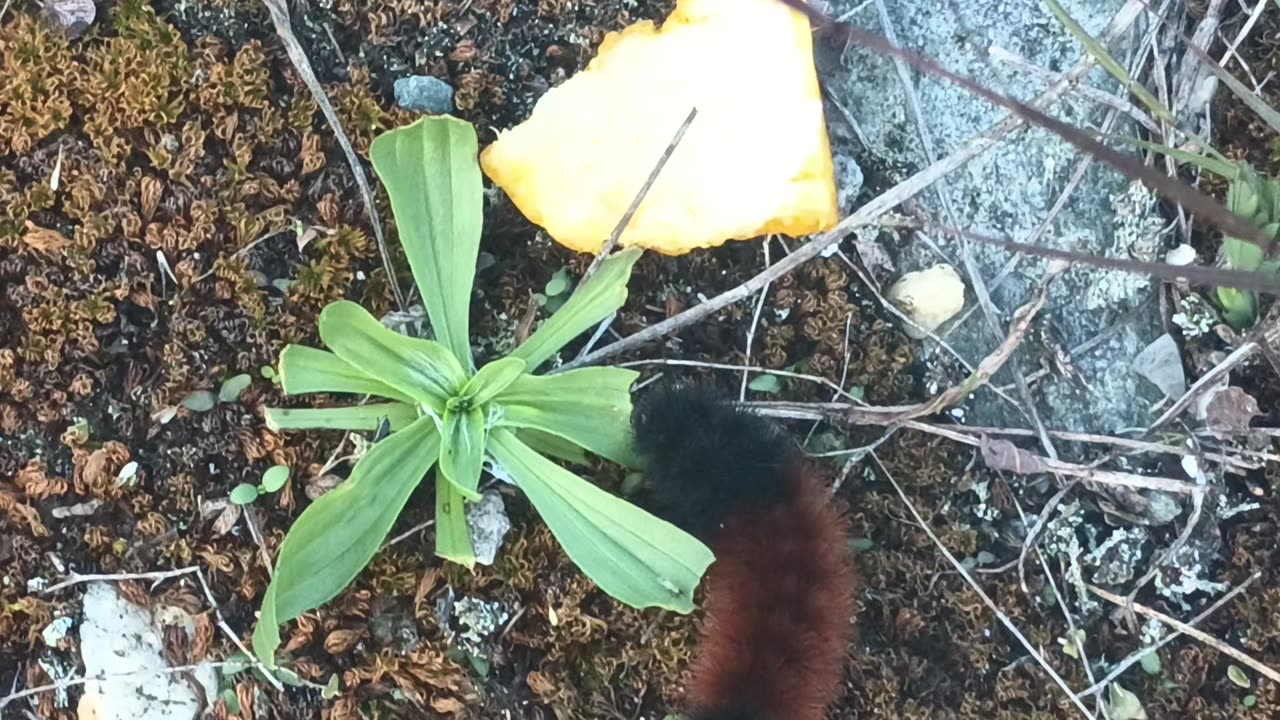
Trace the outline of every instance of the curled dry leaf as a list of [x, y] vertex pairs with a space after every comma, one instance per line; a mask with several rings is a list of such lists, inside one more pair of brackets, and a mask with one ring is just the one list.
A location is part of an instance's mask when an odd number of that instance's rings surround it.
[[238, 522], [242, 514], [242, 505], [230, 502], [226, 502], [223, 508], [214, 522], [211, 529], [216, 537], [220, 537], [224, 536], [233, 529]]
[[309, 500], [315, 500], [337, 487], [343, 482], [343, 478], [333, 474], [329, 473], [315, 478], [306, 484], [304, 491]]
[[1040, 457], [1017, 447], [1013, 442], [1006, 440], [995, 440], [985, 439], [980, 445], [980, 449], [984, 462], [989, 468], [997, 470], [1006, 470], [1019, 474], [1047, 472], [1048, 468], [1042, 463]]
[[1195, 414], [1197, 420], [1202, 421], [1210, 430], [1227, 433], [1235, 433], [1247, 430], [1253, 418], [1262, 415], [1257, 400], [1239, 387], [1220, 385], [1207, 391], [1197, 399]]
[[27, 230], [22, 239], [27, 246], [36, 251], [47, 254], [59, 253], [71, 244], [71, 240], [58, 231], [37, 226], [28, 220], [26, 226]]
[[338, 629], [328, 634], [324, 642], [324, 650], [331, 655], [338, 655], [346, 653], [356, 646], [363, 634], [361, 630], [351, 629]]

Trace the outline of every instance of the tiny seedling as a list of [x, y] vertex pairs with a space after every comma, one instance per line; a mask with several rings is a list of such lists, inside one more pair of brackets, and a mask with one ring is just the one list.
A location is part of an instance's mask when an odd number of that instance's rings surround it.
[[284, 465], [275, 465], [268, 469], [263, 475], [259, 484], [241, 483], [232, 490], [229, 496], [231, 502], [238, 505], [247, 505], [253, 503], [259, 496], [277, 492], [284, 487], [290, 476], [290, 469]]
[[[1280, 233], [1280, 182], [1260, 176], [1247, 163], [1240, 165], [1228, 188], [1227, 201], [1228, 209], [1253, 223], [1268, 239], [1275, 240]], [[1256, 244], [1226, 235], [1222, 244], [1224, 263], [1228, 269], [1264, 272], [1269, 275], [1276, 275], [1280, 270], [1280, 261], [1268, 257], [1263, 249]], [[1218, 288], [1215, 293], [1227, 323], [1237, 330], [1247, 329], [1257, 321], [1258, 299], [1256, 292], [1231, 288]]]
[[422, 479], [434, 469], [436, 555], [470, 568], [476, 562], [465, 513], [467, 503], [480, 500], [479, 484], [484, 468], [521, 489], [569, 556], [605, 592], [631, 607], [659, 607], [685, 613], [693, 609], [693, 592], [714, 556], [694, 537], [586, 481], [551, 459], [581, 463], [587, 451], [625, 466], [635, 466], [630, 443], [630, 388], [639, 374], [622, 368], [586, 368], [550, 375], [533, 375], [569, 342], [620, 309], [627, 297], [626, 285], [640, 250], [630, 249], [613, 254], [571, 292], [567, 274], [546, 288], [567, 296], [562, 305], [510, 354], [476, 368], [468, 325], [482, 223], [483, 192], [475, 129], [466, 122], [445, 116], [429, 117], [379, 136], [371, 145], [371, 160], [388, 193], [404, 250], [435, 339], [418, 338], [391, 330], [357, 303], [342, 300], [326, 306], [319, 318], [319, 335], [328, 350], [292, 345], [283, 350], [277, 371], [284, 394], [339, 393], [380, 398], [364, 405], [298, 409], [268, 408], [265, 417], [272, 430], [320, 428], [372, 433], [385, 426], [390, 434], [370, 445], [341, 485], [319, 497], [299, 516], [283, 541], [254, 635], [254, 653], [270, 668], [280, 642], [279, 625], [329, 601], [346, 587], [374, 556]]

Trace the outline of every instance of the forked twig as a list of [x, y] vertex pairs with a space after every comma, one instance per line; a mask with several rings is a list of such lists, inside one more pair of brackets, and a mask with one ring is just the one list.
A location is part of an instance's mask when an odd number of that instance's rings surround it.
[[1274, 682], [1280, 683], [1280, 673], [1245, 653], [1198, 629], [1158, 611], [1135, 602], [1130, 602], [1123, 597], [1092, 585], [1086, 585], [1090, 592], [1120, 607], [1133, 610], [1143, 615], [1157, 620], [1195, 638], [1205, 644], [1248, 666]]

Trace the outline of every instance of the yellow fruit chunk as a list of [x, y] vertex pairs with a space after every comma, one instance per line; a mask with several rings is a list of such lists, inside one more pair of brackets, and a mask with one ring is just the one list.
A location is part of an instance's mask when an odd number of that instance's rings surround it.
[[839, 219], [833, 166], [807, 18], [777, 0], [681, 0], [661, 28], [646, 20], [606, 37], [588, 68], [542, 96], [528, 120], [503, 134], [481, 153], [481, 167], [531, 221], [543, 227], [556, 241], [578, 251], [595, 252], [601, 249], [693, 106], [697, 116], [621, 238], [622, 246], [639, 246], [672, 255], [772, 233], [796, 236], [830, 229]]

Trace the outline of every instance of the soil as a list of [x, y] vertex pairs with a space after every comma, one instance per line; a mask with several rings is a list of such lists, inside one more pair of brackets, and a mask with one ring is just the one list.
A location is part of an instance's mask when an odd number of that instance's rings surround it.
[[[293, 404], [264, 373], [287, 343], [319, 344], [314, 323], [325, 303], [347, 297], [381, 315], [393, 309], [392, 294], [349, 170], [323, 118], [293, 71], [261, 5], [247, 0], [106, 3], [87, 34], [70, 42], [48, 31], [33, 1], [17, 0], [0, 21], [0, 608], [0, 689], [49, 683], [42, 661], [76, 662], [76, 633], [48, 648], [40, 633], [55, 617], [77, 614], [79, 588], [41, 593], [68, 573], [141, 573], [201, 565], [230, 626], [247, 640], [269, 576], [255, 534], [273, 554], [342, 437], [335, 432], [273, 433], [264, 426], [261, 407]], [[505, 494], [514, 528], [495, 565], [469, 574], [432, 556], [433, 532], [422, 529], [383, 551], [345, 594], [283, 630], [290, 668], [310, 684], [341, 680], [332, 699], [310, 686], [276, 693], [250, 672], [226, 677], [243, 717], [661, 718], [677, 708], [699, 618], [621, 608], [595, 589], [567, 559], [520, 495]], [[412, 120], [394, 105], [390, 85], [408, 72], [437, 75], [456, 87], [458, 115], [477, 125], [483, 143], [526, 116], [540, 95], [584, 66], [606, 33], [671, 10], [666, 0], [328, 0], [300, 4], [293, 26], [360, 153], [378, 131]], [[885, 477], [858, 464], [837, 493], [852, 518], [863, 586], [846, 696], [832, 717], [993, 718], [1070, 717], [1075, 711], [911, 518]], [[887, 405], [922, 400], [929, 382], [961, 379], [954, 369], [918, 362], [916, 347], [838, 257], [812, 262], [771, 288], [750, 359], [771, 368], [793, 368], [861, 389], [869, 403]], [[998, 477], [946, 439], [899, 431], [878, 453], [951, 553], [995, 569], [1018, 557], [1017, 506], [1039, 508], [1054, 488]], [[549, 279], [564, 266], [577, 276], [590, 260], [553, 244], [501, 197], [489, 206], [473, 307], [473, 332], [484, 352], [499, 353]], [[1280, 585], [1274, 468], [1252, 478], [1264, 509], [1223, 528], [1220, 581], [1236, 584], [1258, 569], [1264, 577], [1203, 627], [1264, 660], [1280, 657]], [[1197, 643], [1179, 640], [1164, 650], [1162, 674], [1131, 670], [1120, 679], [1154, 718], [1264, 716], [1280, 706], [1275, 684], [1242, 689], [1227, 679], [1227, 659]], [[622, 337], [744, 281], [763, 267], [762, 243], [754, 240], [677, 258], [642, 257], [614, 329]], [[1073, 688], [1090, 685], [1079, 663], [1058, 649], [1068, 630], [1039, 566], [1029, 563], [1024, 593], [1015, 570], [979, 574], [983, 587]], [[754, 307], [746, 302], [618, 361], [674, 359], [742, 365]], [[188, 658], [225, 659], [236, 649], [213, 625], [201, 589], [187, 581], [119, 583], [132, 600], [186, 607], [204, 628]], [[478, 662], [459, 652], [448, 608], [464, 597], [497, 604], [510, 618]], [[293, 469], [290, 485], [259, 500], [230, 529], [217, 520], [229, 491], [278, 463]], [[1101, 612], [1081, 620], [1088, 656], [1117, 661], [1141, 643], [1122, 619]], [[792, 426], [815, 449], [853, 448], [877, 439], [877, 429]], [[657, 364], [642, 366], [646, 378], [697, 378], [737, 395], [739, 373]], [[196, 396], [243, 372], [253, 380], [238, 398], [203, 409]], [[430, 518], [433, 498], [425, 483], [391, 534], [397, 536]], [[68, 704], [45, 692], [28, 707], [39, 718], [74, 718], [74, 690]], [[772, 396], [801, 401], [830, 400], [827, 389], [788, 380]], [[1251, 371], [1264, 409], [1280, 385], [1262, 367]], [[609, 489], [620, 488], [620, 471], [601, 464], [591, 476]], [[1225, 136], [1255, 137], [1236, 109]], [[1248, 57], [1276, 57], [1262, 39], [1241, 50]], [[215, 716], [229, 717], [228, 698], [210, 698]], [[296, 240], [307, 227], [324, 229], [303, 248]], [[380, 194], [379, 211], [394, 238], [388, 205]], [[1275, 154], [1246, 144], [1275, 170]], [[973, 490], [990, 485], [991, 509]], [[1152, 596], [1138, 599], [1184, 617]], [[774, 239], [774, 259], [791, 244]]]

